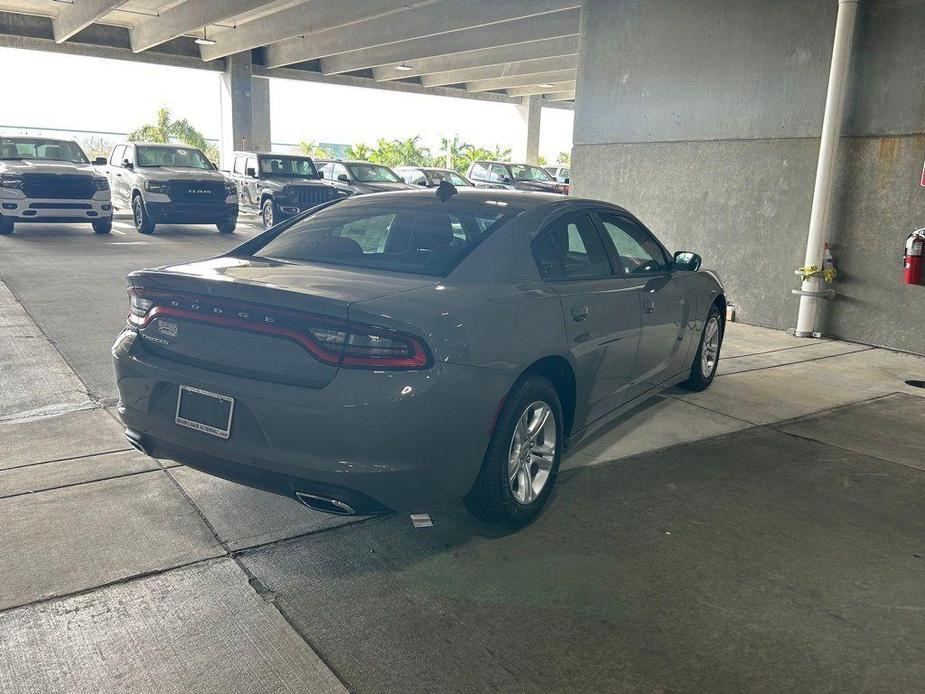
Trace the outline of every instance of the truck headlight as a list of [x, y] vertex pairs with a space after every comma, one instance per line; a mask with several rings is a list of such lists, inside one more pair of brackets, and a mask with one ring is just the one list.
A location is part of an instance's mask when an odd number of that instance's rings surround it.
[[237, 196], [237, 186], [234, 182], [230, 181], [226, 181], [225, 186], [226, 196]]
[[107, 179], [103, 177], [94, 177], [93, 180], [97, 191], [107, 191], [110, 189], [109, 184]]
[[166, 194], [168, 191], [168, 187], [166, 182], [158, 181], [146, 180], [144, 184], [145, 190], [154, 193], [162, 193]]
[[0, 175], [0, 187], [18, 189], [22, 189], [22, 177], [17, 175], [2, 174], [4, 175]]

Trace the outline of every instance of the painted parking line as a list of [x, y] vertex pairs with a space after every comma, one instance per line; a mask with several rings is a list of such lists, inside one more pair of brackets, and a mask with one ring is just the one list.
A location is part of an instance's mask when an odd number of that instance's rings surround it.
[[119, 235], [126, 235], [126, 232], [113, 228], [111, 232]]

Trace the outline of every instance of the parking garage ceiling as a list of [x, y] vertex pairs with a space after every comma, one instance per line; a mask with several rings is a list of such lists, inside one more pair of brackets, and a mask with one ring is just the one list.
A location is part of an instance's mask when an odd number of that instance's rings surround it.
[[203, 67], [220, 68], [223, 57], [250, 50], [266, 76], [299, 77], [321, 81], [359, 83], [443, 94], [451, 93], [495, 100], [541, 94], [549, 104], [567, 106], [574, 100], [580, 0], [285, 0], [8, 0], [0, 0], [0, 45], [35, 47], [94, 55], [92, 48], [120, 50], [145, 61], [199, 59]]

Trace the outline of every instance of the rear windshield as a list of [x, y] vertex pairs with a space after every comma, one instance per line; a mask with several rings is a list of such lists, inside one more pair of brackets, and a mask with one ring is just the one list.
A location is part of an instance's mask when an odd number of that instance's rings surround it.
[[208, 160], [198, 149], [182, 147], [155, 147], [137, 146], [136, 165], [140, 167], [183, 167], [209, 170], [214, 167]]
[[552, 179], [547, 171], [538, 167], [526, 165], [511, 164], [510, 167], [514, 179], [520, 181], [551, 181]]
[[508, 220], [523, 211], [502, 203], [493, 204], [453, 199], [442, 203], [436, 197], [432, 200], [392, 200], [362, 204], [340, 203], [324, 209], [302, 220], [273, 238], [253, 255], [294, 262], [319, 262], [354, 267], [445, 277], [480, 243]]
[[22, 138], [0, 138], [0, 159], [7, 160], [33, 160], [64, 161], [83, 164], [90, 162], [78, 144], [72, 141]]
[[354, 179], [358, 182], [366, 183], [387, 182], [402, 182], [402, 179], [395, 174], [392, 170], [384, 166], [373, 164], [347, 164], [348, 167]]
[[433, 184], [438, 184], [442, 181], [446, 180], [455, 186], [467, 186], [471, 185], [467, 180], [457, 173], [453, 171], [436, 169], [438, 170], [428, 170], [426, 173]]

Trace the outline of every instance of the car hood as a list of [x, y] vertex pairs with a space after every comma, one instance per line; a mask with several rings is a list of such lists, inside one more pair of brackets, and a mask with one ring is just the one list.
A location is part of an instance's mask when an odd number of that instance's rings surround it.
[[260, 182], [266, 184], [272, 184], [276, 186], [283, 187], [288, 185], [311, 186], [317, 186], [330, 187], [330, 184], [316, 178], [300, 177], [290, 177], [268, 176], [260, 179]]
[[345, 306], [360, 301], [387, 296], [438, 283], [434, 278], [395, 273], [376, 272], [368, 269], [351, 268], [311, 263], [290, 263], [267, 258], [241, 258], [225, 256], [181, 265], [168, 266], [130, 275], [130, 279], [137, 275], [157, 276], [163, 274], [175, 277], [181, 274], [200, 287], [203, 280], [211, 287], [210, 293], [224, 294], [228, 283], [247, 285], [308, 295]]
[[388, 182], [366, 183], [360, 183], [358, 182], [354, 184], [356, 188], [365, 192], [384, 192], [419, 189], [419, 187], [397, 182], [393, 183]]
[[99, 175], [91, 164], [79, 164], [63, 161], [10, 160], [2, 160], [0, 164], [0, 172], [18, 174], [34, 173], [49, 174], [76, 174]]
[[173, 180], [214, 181], [223, 181], [227, 180], [225, 175], [221, 171], [199, 169], [184, 167], [137, 167], [136, 172], [141, 173], [150, 180], [162, 181]]

